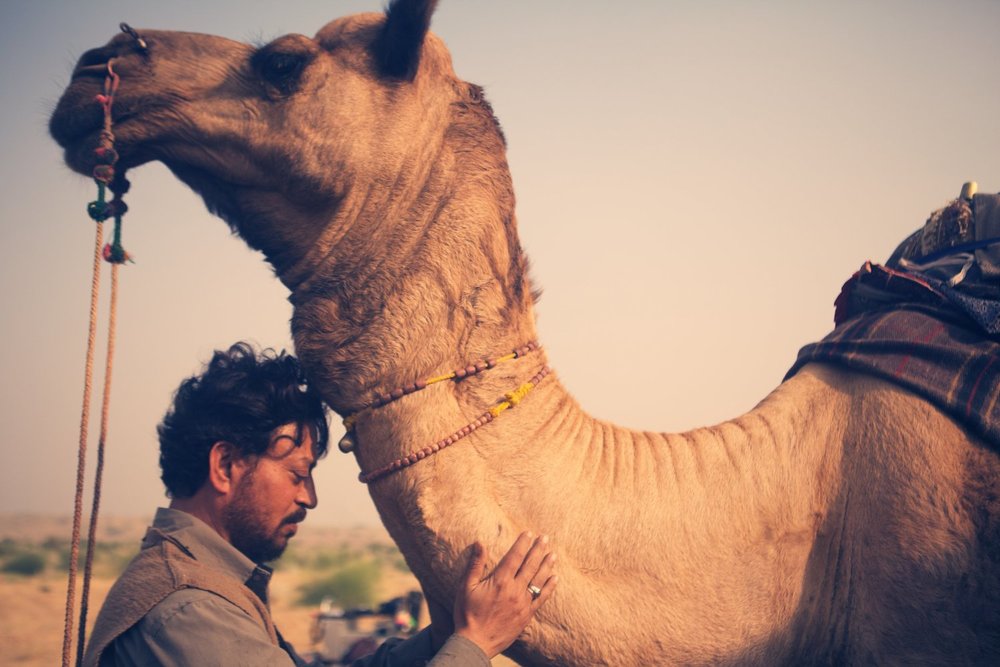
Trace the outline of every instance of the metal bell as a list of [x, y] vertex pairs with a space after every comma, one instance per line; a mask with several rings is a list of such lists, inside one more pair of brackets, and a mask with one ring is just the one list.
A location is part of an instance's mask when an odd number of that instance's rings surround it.
[[338, 444], [339, 450], [344, 453], [350, 453], [356, 448], [356, 442], [353, 430], [349, 430], [343, 435]]

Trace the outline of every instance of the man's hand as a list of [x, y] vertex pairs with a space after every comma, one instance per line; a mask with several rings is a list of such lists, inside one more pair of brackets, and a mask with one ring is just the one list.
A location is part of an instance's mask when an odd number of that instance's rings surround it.
[[474, 642], [491, 658], [503, 651], [517, 638], [532, 619], [536, 611], [551, 595], [555, 587], [557, 578], [552, 572], [556, 556], [549, 551], [548, 538], [544, 536], [537, 538], [526, 532], [521, 534], [510, 549], [502, 558], [492, 573], [487, 576], [484, 548], [478, 543], [474, 544], [468, 569], [456, 601], [453, 615], [455, 632]]

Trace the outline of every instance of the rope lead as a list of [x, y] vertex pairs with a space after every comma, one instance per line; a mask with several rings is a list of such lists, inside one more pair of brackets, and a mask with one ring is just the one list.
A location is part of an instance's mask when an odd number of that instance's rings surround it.
[[[121, 218], [128, 209], [122, 197], [129, 189], [129, 182], [114, 168], [119, 156], [113, 147], [114, 140], [111, 109], [119, 81], [111, 60], [108, 64], [103, 94], [97, 95], [95, 100], [104, 110], [104, 122], [99, 144], [94, 153], [96, 165], [92, 172], [97, 188], [97, 199], [87, 204], [87, 212], [96, 225], [87, 349], [86, 354], [84, 388], [80, 426], [78, 461], [69, 565], [62, 658], [62, 667], [69, 667], [74, 624], [75, 588], [79, 557], [88, 426], [92, 387], [101, 258], [112, 263], [110, 306], [104, 386], [93, 499], [88, 534], [76, 651], [76, 665], [82, 665], [86, 636], [86, 622], [104, 464], [104, 455], [110, 404], [110, 394], [117, 313], [118, 265], [131, 259], [121, 244]], [[102, 248], [103, 222], [114, 215], [115, 220], [113, 240]], [[106, 200], [109, 188], [115, 196], [110, 202]]]

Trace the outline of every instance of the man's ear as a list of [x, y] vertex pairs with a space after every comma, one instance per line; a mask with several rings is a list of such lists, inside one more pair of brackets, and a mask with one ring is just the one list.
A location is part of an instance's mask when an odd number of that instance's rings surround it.
[[224, 441], [217, 441], [210, 449], [208, 459], [208, 483], [218, 494], [227, 495], [232, 492], [240, 472], [238, 452], [232, 443]]

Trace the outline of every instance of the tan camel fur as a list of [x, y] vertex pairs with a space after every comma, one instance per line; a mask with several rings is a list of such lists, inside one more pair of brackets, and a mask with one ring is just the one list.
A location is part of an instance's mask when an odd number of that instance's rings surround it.
[[[749, 413], [718, 426], [675, 435], [630, 431], [586, 415], [552, 374], [518, 406], [446, 449], [370, 486], [371, 495], [385, 524], [430, 597], [450, 607], [467, 545], [480, 539], [495, 557], [524, 529], [551, 534], [558, 554], [559, 590], [508, 654], [525, 664], [586, 665], [708, 664], [1000, 664], [1000, 458], [924, 401], [880, 381], [813, 364], [783, 384]], [[434, 4], [402, 0], [383, 13], [353, 16], [330, 22], [314, 38], [286, 35], [261, 48], [202, 34], [140, 30], [147, 52], [125, 33], [82, 57], [50, 123], [71, 167], [89, 174], [101, 116], [95, 103], [110, 58], [123, 81], [115, 105], [115, 131], [123, 168], [161, 160], [253, 247], [262, 251], [291, 292], [295, 348], [332, 408], [348, 415], [382, 392], [511, 350], [536, 338], [532, 293], [516, 230], [514, 198], [502, 134], [479, 88], [456, 79], [445, 44], [426, 30]], [[356, 458], [363, 471], [373, 470], [466, 425], [545, 365], [544, 352], [535, 352], [468, 379], [434, 385], [366, 414], [358, 421]]]

